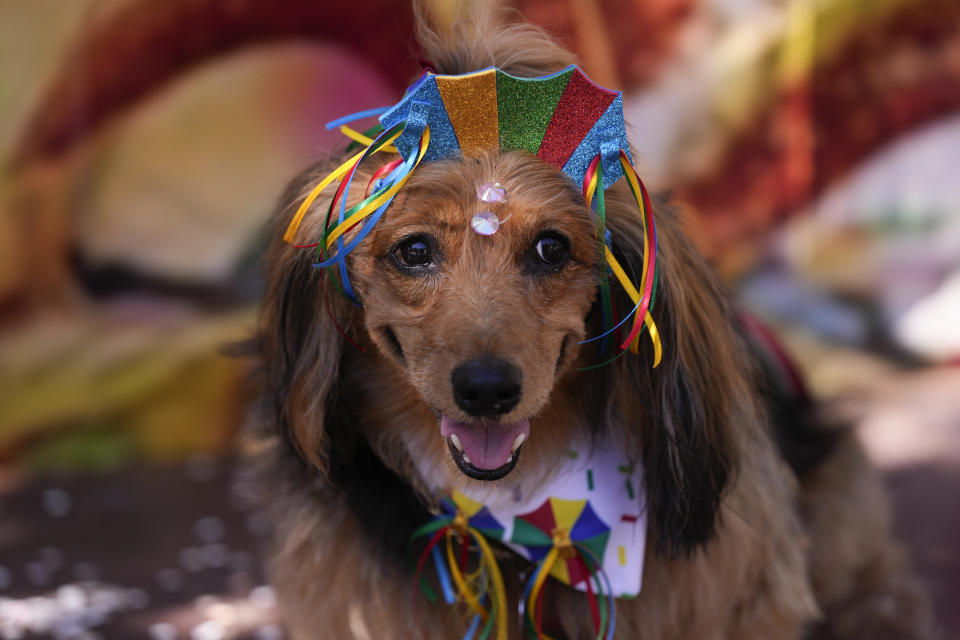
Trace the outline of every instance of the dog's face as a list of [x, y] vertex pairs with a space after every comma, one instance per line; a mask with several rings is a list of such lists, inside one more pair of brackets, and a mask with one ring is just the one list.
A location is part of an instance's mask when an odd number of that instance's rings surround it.
[[[274, 424], [307, 464], [337, 483], [360, 473], [353, 457], [361, 438], [384, 463], [422, 492], [506, 477], [524, 454], [509, 484], [545, 481], [567, 449], [602, 433], [643, 461], [646, 493], [658, 546], [669, 553], [688, 553], [712, 536], [722, 493], [732, 469], [731, 449], [736, 425], [758, 422], [742, 351], [718, 291], [669, 210], [657, 212], [658, 291], [653, 315], [666, 348], [659, 368], [651, 369], [649, 344], [641, 342], [639, 358], [628, 355], [592, 372], [576, 372], [578, 367], [599, 362], [602, 349], [577, 343], [601, 329], [595, 313], [602, 259], [593, 217], [574, 184], [555, 168], [524, 152], [490, 153], [481, 156], [432, 162], [418, 167], [383, 216], [346, 260], [352, 284], [363, 306], [350, 306], [316, 270], [314, 254], [278, 241], [293, 211], [286, 205], [278, 216], [278, 240], [267, 257], [268, 283], [259, 336]], [[628, 190], [620, 183], [606, 191], [606, 225], [613, 239], [611, 250], [628, 274], [641, 273], [645, 230]], [[490, 208], [503, 223], [491, 237], [476, 234], [470, 224], [474, 213]], [[477, 187], [494, 180], [506, 187], [506, 202], [487, 206], [477, 198]], [[320, 202], [303, 221], [302, 238], [319, 237], [327, 208]], [[319, 178], [312, 170], [292, 186], [284, 201], [299, 204]], [[629, 309], [630, 299], [618, 287], [611, 288], [615, 311]], [[355, 184], [365, 184], [374, 168], [363, 166]], [[360, 188], [347, 199], [351, 207], [364, 197]], [[349, 334], [365, 351], [348, 348]]]
[[[593, 216], [569, 179], [537, 159], [522, 153], [492, 154], [433, 163], [419, 168], [352, 258], [351, 274], [363, 301], [365, 327], [384, 355], [396, 364], [437, 418], [433, 425], [410, 425], [409, 429], [431, 429], [416, 440], [441, 439], [450, 458], [462, 472], [473, 479], [496, 480], [508, 474], [517, 462], [523, 442], [538, 435], [531, 432], [530, 421], [547, 406], [554, 386], [571, 365], [585, 332], [585, 319], [596, 296], [599, 255]], [[474, 214], [486, 210], [494, 212], [502, 223], [499, 231], [487, 237], [476, 233], [470, 224]], [[478, 200], [478, 186], [495, 181], [505, 186], [506, 201], [492, 204]]]

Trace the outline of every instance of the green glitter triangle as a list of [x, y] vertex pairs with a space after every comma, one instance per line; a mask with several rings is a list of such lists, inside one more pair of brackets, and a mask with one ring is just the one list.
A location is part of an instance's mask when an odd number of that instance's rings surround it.
[[552, 76], [544, 78], [516, 78], [497, 69], [497, 91], [500, 149], [504, 151], [519, 149], [537, 153], [547, 128], [562, 94], [575, 69], [571, 68]]

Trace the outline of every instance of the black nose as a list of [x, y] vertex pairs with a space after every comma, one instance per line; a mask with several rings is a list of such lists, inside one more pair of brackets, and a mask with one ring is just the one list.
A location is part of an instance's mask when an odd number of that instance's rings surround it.
[[492, 357], [486, 357], [466, 361], [454, 369], [451, 377], [455, 401], [459, 407], [472, 416], [490, 416], [508, 413], [518, 404], [522, 391], [522, 373], [519, 369], [503, 359]]

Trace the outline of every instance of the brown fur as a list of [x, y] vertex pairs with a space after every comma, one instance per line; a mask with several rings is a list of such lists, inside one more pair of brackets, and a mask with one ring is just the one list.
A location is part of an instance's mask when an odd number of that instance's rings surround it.
[[[531, 434], [515, 469], [498, 483], [508, 490], [514, 481], [543, 478], [571, 438], [586, 428], [616, 439], [644, 463], [651, 527], [642, 594], [617, 603], [617, 638], [720, 639], [798, 639], [814, 625], [838, 638], [928, 638], [929, 618], [888, 535], [882, 496], [851, 437], [801, 485], [777, 452], [755, 390], [752, 366], [717, 287], [668, 208], [657, 210], [661, 283], [654, 314], [666, 346], [661, 366], [651, 370], [649, 345], [605, 368], [583, 372], [577, 368], [599, 361], [596, 346], [576, 343], [599, 330], [595, 309], [600, 261], [590, 212], [569, 179], [527, 153], [486, 153], [421, 166], [349, 262], [351, 279], [363, 307], [350, 306], [313, 268], [313, 252], [289, 248], [278, 240], [301, 196], [336, 162], [308, 171], [285, 195], [267, 261], [269, 287], [262, 311], [259, 344], [266, 376], [268, 428], [259, 434], [257, 486], [276, 523], [270, 571], [294, 638], [411, 638], [418, 633], [411, 607], [412, 576], [379, 545], [363, 509], [372, 508], [375, 525], [407, 536], [404, 520], [432, 503], [434, 486], [472, 484], [453, 464], [437, 428], [439, 412], [466, 420], [450, 393], [451, 368], [483, 353], [509, 358], [523, 373], [523, 399], [503, 420], [531, 419]], [[421, 23], [421, 39], [441, 72], [461, 73], [496, 65], [518, 75], [540, 75], [566, 66], [571, 56], [529, 26], [497, 31], [486, 13], [447, 39]], [[642, 230], [636, 206], [621, 183], [607, 193], [607, 215], [619, 259], [636, 274], [642, 262]], [[554, 637], [592, 638], [585, 596], [553, 584], [546, 595]], [[411, 233], [429, 233], [436, 239], [440, 268], [430, 275], [410, 277], [391, 264], [393, 246]], [[568, 236], [573, 258], [560, 272], [537, 276], [525, 271], [524, 259], [536, 234], [548, 228]], [[505, 224], [494, 237], [479, 237], [468, 228], [477, 184], [496, 179], [507, 187], [509, 202], [495, 206]], [[454, 606], [421, 604], [420, 620], [430, 638], [456, 638], [464, 632], [468, 616]], [[513, 611], [522, 585], [523, 562], [506, 554], [501, 561]], [[378, 510], [397, 506], [374, 486], [411, 496], [393, 521], [376, 523]], [[308, 215], [297, 237], [316, 238], [327, 203], [319, 203]], [[347, 345], [325, 311], [323, 287], [334, 317], [363, 351]], [[353, 184], [364, 185], [375, 166], [364, 166]], [[520, 637], [519, 620], [512, 620], [512, 637]]]

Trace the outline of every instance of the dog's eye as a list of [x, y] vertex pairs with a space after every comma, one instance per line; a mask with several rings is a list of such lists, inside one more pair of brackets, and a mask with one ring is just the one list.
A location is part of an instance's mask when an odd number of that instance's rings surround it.
[[554, 232], [546, 232], [537, 238], [534, 245], [535, 252], [538, 260], [542, 265], [551, 267], [556, 270], [565, 263], [569, 256], [569, 241], [563, 236]]
[[540, 233], [534, 240], [524, 255], [522, 259], [526, 271], [532, 275], [542, 275], [559, 272], [566, 264], [570, 258], [570, 241], [565, 235], [553, 230], [547, 230]]
[[433, 254], [431, 246], [427, 239], [421, 236], [417, 236], [405, 239], [396, 246], [393, 253], [394, 259], [399, 266], [408, 269], [416, 269], [430, 266], [433, 262]]

